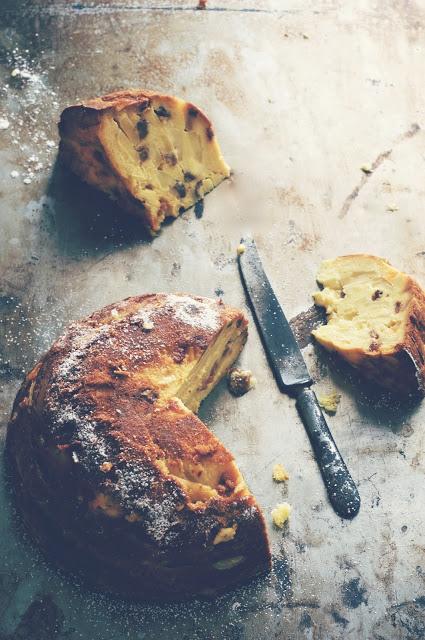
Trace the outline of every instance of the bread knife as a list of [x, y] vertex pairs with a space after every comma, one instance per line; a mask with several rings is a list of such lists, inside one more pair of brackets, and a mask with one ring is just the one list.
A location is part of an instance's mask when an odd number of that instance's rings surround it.
[[296, 398], [296, 406], [308, 435], [331, 503], [336, 513], [343, 518], [352, 519], [360, 510], [360, 497], [356, 486], [336, 445], [314, 392], [310, 387], [313, 383], [298, 344], [272, 288], [265, 272], [254, 240], [249, 236], [240, 241], [246, 249], [238, 257], [239, 268], [243, 284], [270, 364], [280, 391]]

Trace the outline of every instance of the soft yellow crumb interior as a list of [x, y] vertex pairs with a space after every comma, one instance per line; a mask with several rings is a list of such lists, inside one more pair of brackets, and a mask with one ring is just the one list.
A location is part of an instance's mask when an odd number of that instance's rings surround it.
[[326, 347], [332, 349], [361, 349], [367, 352], [390, 353], [396, 345], [403, 340], [404, 331], [411, 294], [407, 291], [408, 277], [392, 267], [384, 259], [365, 255], [353, 255], [325, 261], [321, 265], [317, 279], [324, 289], [312, 295], [316, 304], [325, 308], [328, 322], [312, 332], [315, 338]]
[[290, 516], [292, 511], [292, 508], [290, 504], [285, 502], [279, 504], [273, 509], [271, 513], [274, 525], [279, 528], [282, 528], [284, 524]]
[[[141, 113], [134, 107], [108, 114], [103, 120], [100, 138], [116, 171], [121, 175], [133, 196], [144, 203], [153, 218], [153, 226], [157, 227], [166, 216], [176, 217], [182, 209], [190, 207], [230, 174], [229, 168], [222, 156], [216, 138], [208, 139], [206, 123], [199, 115], [190, 121], [190, 131], [187, 127], [187, 106], [185, 102], [177, 99], [171, 102], [157, 98], [152, 100], [151, 106]], [[161, 109], [170, 115], [164, 117], [157, 115], [162, 113]]]
[[341, 395], [336, 392], [332, 392], [328, 394], [323, 394], [318, 396], [318, 400], [320, 407], [329, 413], [336, 413], [341, 396]]
[[287, 471], [282, 464], [278, 463], [273, 466], [272, 475], [273, 479], [277, 482], [283, 482], [289, 480], [289, 475]]

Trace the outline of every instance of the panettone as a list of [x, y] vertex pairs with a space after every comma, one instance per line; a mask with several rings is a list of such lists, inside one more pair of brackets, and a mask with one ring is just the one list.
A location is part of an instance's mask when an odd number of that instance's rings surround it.
[[19, 506], [30, 530], [47, 552], [63, 565], [82, 572], [96, 586], [137, 599], [177, 599], [197, 594], [211, 596], [269, 569], [270, 556], [264, 519], [232, 456], [194, 413], [201, 402], [227, 371], [243, 348], [247, 334], [247, 321], [242, 312], [214, 300], [183, 295], [155, 294], [130, 298], [107, 307], [71, 326], [27, 376], [16, 398], [7, 436], [7, 448]]
[[425, 392], [425, 294], [419, 285], [408, 275], [395, 269], [385, 260], [375, 256], [359, 254], [340, 257], [322, 262], [317, 279], [324, 289], [314, 294], [315, 303], [325, 308], [327, 315], [327, 323], [312, 332], [316, 340], [327, 349], [339, 353], [343, 358], [381, 386], [403, 393]]
[[62, 113], [59, 125], [61, 154], [72, 170], [88, 183], [104, 191], [116, 200], [121, 208], [138, 217], [151, 234], [157, 233], [166, 217], [175, 217], [201, 199], [224, 179], [230, 175], [230, 171], [221, 154], [211, 122], [201, 110], [194, 105], [178, 98], [144, 90], [127, 90], [113, 93], [66, 108]]

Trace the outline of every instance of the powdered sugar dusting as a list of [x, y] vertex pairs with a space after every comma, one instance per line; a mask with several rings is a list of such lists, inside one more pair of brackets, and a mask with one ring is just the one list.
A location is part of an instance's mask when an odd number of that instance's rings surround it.
[[183, 499], [177, 487], [173, 489], [169, 484], [166, 494], [153, 488], [158, 481], [157, 474], [149, 465], [134, 462], [116, 470], [116, 487], [120, 498], [129, 509], [135, 509], [142, 514], [143, 525], [146, 532], [154, 541], [167, 545], [179, 535], [175, 529], [181, 523], [177, 516], [176, 505]]
[[136, 313], [131, 316], [130, 323], [133, 324], [139, 324], [143, 327], [147, 326], [149, 327], [154, 324], [152, 319], [154, 310], [141, 307]]
[[220, 325], [220, 314], [214, 301], [202, 300], [197, 300], [189, 296], [180, 296], [171, 294], [166, 297], [166, 307], [172, 310], [175, 317], [183, 323], [196, 328], [201, 328], [208, 331], [216, 331]]
[[[86, 350], [102, 337], [107, 335], [111, 330], [111, 325], [107, 324], [96, 326], [79, 325], [75, 325], [77, 332], [72, 339], [71, 346], [65, 358], [60, 364], [58, 368], [58, 375], [63, 378], [67, 378], [73, 369], [78, 369], [82, 359], [86, 354]], [[62, 342], [58, 341], [59, 345]]]
[[[125, 306], [112, 306], [109, 310], [109, 321], [104, 324], [87, 321], [78, 322], [71, 326], [67, 334], [57, 341], [55, 347], [64, 352], [59, 358], [56, 372], [58, 381], [66, 379], [69, 396], [65, 398], [61, 392], [62, 384], [55, 385], [52, 396], [56, 427], [68, 440], [77, 442], [74, 461], [93, 472], [105, 461], [116, 460], [113, 484], [108, 486], [124, 509], [130, 513], [134, 511], [141, 515], [144, 529], [149, 537], [160, 546], [179, 544], [184, 533], [184, 517], [177, 508], [183, 501], [182, 488], [172, 483], [165, 483], [149, 460], [132, 459], [121, 465], [115, 448], [119, 442], [108, 439], [108, 429], [96, 420], [95, 408], [81, 405], [78, 396], [79, 382], [84, 379], [84, 362], [94, 349], [111, 349], [111, 357], [122, 355], [124, 359], [141, 350], [138, 357], [145, 361], [147, 356], [162, 346], [162, 337], [156, 333], [156, 327], [183, 324], [205, 331], [215, 332], [221, 327], [221, 314], [216, 302], [184, 295], [169, 294], [156, 297], [151, 304], [147, 300], [136, 306], [135, 312], [129, 316]], [[193, 535], [205, 543], [216, 522], [216, 518], [203, 518], [194, 524]], [[133, 324], [152, 334], [148, 340], [140, 341], [141, 334]], [[113, 427], [119, 431], [120, 411]], [[242, 517], [250, 517], [247, 511]], [[121, 330], [115, 331], [118, 323]]]
[[[164, 310], [172, 314], [175, 319], [189, 326], [207, 331], [214, 332], [220, 328], [220, 313], [215, 301], [194, 299], [190, 296], [170, 294], [165, 296], [163, 303], [157, 307], [146, 307], [142, 304], [138, 310], [128, 318], [130, 324], [138, 324], [148, 331], [152, 331], [160, 320], [161, 314]], [[86, 356], [87, 350], [99, 340], [107, 338], [113, 329], [114, 323], [109, 323], [93, 326], [82, 323], [77, 323], [71, 327], [71, 332], [59, 339], [56, 344], [66, 348], [66, 340], [71, 336], [71, 344], [67, 349], [67, 354], [59, 364], [57, 372], [61, 378], [68, 378], [72, 373], [79, 374], [82, 360]], [[114, 307], [110, 313], [112, 318], [117, 318], [118, 310]], [[122, 353], [126, 352], [125, 345], [121, 345]], [[127, 330], [123, 326], [123, 332], [127, 334]]]

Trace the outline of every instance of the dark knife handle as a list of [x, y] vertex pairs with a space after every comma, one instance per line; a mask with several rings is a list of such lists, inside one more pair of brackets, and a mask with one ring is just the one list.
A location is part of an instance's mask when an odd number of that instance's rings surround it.
[[309, 388], [302, 388], [297, 395], [296, 405], [308, 434], [326, 487], [329, 499], [335, 511], [340, 517], [351, 519], [358, 513], [360, 506], [360, 497], [356, 486], [348, 470], [336, 445], [317, 400], [315, 393]]

